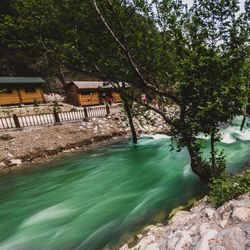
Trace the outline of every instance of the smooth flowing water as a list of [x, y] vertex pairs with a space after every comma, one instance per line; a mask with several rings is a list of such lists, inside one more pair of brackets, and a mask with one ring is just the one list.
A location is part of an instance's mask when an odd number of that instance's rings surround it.
[[[170, 151], [170, 139], [166, 136], [156, 135], [142, 138], [136, 146], [126, 142], [120, 144], [107, 146], [90, 152], [82, 153], [53, 162], [38, 169], [1, 177], [0, 182], [0, 249], [26, 250], [55, 249], [101, 249], [116, 243], [120, 237], [134, 232], [138, 228], [154, 221], [155, 216], [162, 211], [169, 211], [191, 199], [205, 193], [206, 189], [190, 169], [188, 153], [185, 149], [180, 152]], [[228, 161], [228, 170], [233, 171], [239, 170], [249, 160], [250, 130], [239, 131], [238, 119], [234, 125], [223, 129], [223, 134], [222, 142], [218, 144], [219, 148], [224, 148]], [[200, 135], [204, 144], [208, 144], [207, 139]], [[207, 149], [204, 154], [209, 154]]]

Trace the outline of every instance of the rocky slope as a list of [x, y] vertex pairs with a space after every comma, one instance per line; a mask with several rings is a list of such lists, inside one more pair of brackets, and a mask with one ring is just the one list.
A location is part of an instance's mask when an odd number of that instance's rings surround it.
[[237, 250], [250, 249], [250, 193], [248, 193], [226, 203], [218, 208], [213, 207], [211, 204], [207, 202], [207, 197], [204, 198], [196, 204], [188, 211], [180, 211], [174, 215], [167, 226], [159, 225], [153, 226], [149, 226], [144, 236], [140, 235], [137, 236], [138, 242], [133, 246], [126, 244], [119, 250], [161, 250], [166, 249], [173, 250]]

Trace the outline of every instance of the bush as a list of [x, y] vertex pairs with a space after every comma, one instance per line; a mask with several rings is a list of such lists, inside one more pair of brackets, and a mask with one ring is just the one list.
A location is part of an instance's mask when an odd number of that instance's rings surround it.
[[34, 99], [33, 104], [36, 108], [37, 107], [39, 106], [39, 102], [35, 99]]
[[220, 178], [212, 178], [210, 184], [209, 201], [217, 205], [220, 205], [240, 195], [245, 193], [250, 192], [250, 172], [249, 170], [243, 173], [244, 174], [231, 176], [230, 175], [226, 173], [222, 174]]
[[223, 151], [220, 152], [216, 151], [215, 154], [215, 166], [212, 165], [212, 160], [210, 156], [209, 160], [204, 159], [202, 162], [203, 167], [206, 169], [211, 177], [211, 178], [215, 178], [218, 179], [222, 177], [225, 173], [226, 169], [226, 159]]

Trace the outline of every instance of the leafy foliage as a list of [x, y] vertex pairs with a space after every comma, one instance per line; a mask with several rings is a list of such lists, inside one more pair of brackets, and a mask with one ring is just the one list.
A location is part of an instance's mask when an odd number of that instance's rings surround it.
[[249, 170], [244, 173], [240, 175], [230, 176], [229, 175], [225, 173], [219, 178], [213, 178], [211, 181], [210, 185], [209, 200], [217, 205], [220, 205], [240, 195], [245, 193], [250, 192], [250, 172]]

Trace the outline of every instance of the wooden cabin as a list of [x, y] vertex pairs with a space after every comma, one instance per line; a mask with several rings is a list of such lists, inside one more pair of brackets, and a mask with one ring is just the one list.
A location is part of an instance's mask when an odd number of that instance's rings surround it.
[[0, 77], [0, 105], [10, 105], [27, 104], [31, 104], [35, 102], [43, 102], [45, 101], [42, 86], [45, 82], [42, 78], [38, 77]]
[[110, 85], [105, 85], [105, 83], [101, 81], [71, 81], [73, 82], [69, 83], [65, 89], [66, 91], [66, 101], [71, 104], [77, 106], [89, 106], [102, 104], [103, 97], [108, 96], [112, 96], [114, 102], [121, 102], [120, 94], [114, 91], [112, 86]]

